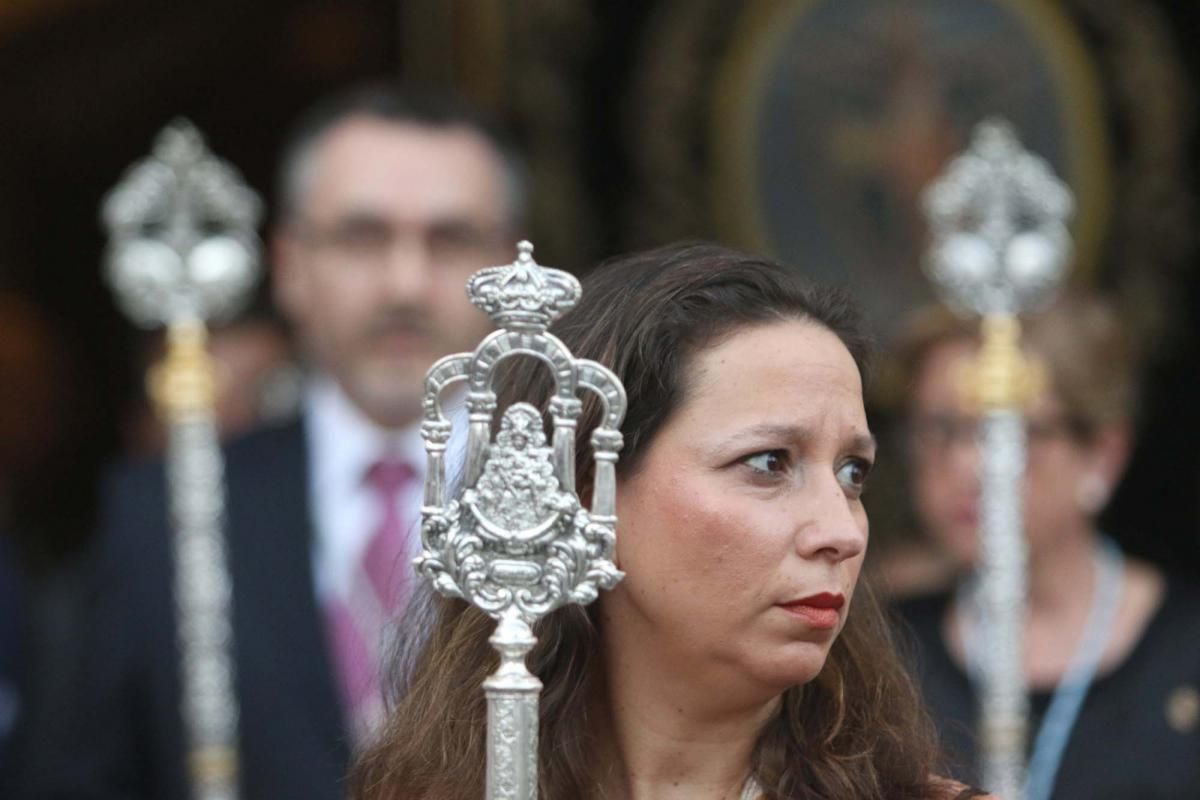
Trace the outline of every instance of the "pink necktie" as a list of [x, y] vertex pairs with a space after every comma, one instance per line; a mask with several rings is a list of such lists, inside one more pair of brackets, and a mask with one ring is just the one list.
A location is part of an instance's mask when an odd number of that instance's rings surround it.
[[327, 619], [338, 679], [353, 739], [360, 742], [371, 733], [384, 713], [380, 680], [382, 640], [388, 621], [401, 612], [412, 582], [412, 570], [408, 558], [409, 523], [402, 518], [398, 508], [398, 498], [415, 478], [415, 471], [407, 463], [386, 459], [374, 463], [366, 476], [377, 502], [378, 522], [351, 583], [348, 599], [334, 599], [327, 606]]

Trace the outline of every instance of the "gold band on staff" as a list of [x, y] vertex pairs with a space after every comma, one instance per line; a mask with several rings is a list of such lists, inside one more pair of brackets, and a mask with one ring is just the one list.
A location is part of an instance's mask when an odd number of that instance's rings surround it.
[[1027, 408], [1043, 390], [1045, 383], [1045, 367], [1039, 360], [1024, 353], [1020, 347], [1021, 325], [1014, 315], [997, 313], [985, 316], [982, 321], [980, 350], [976, 358], [964, 366], [958, 377], [960, 391], [970, 406], [982, 411], [996, 411]]
[[238, 760], [236, 752], [231, 748], [220, 746], [201, 746], [193, 749], [189, 756], [189, 763], [194, 785], [223, 784], [231, 782], [236, 777]]
[[207, 332], [205, 326], [196, 320], [171, 324], [166, 331], [167, 351], [162, 361], [150, 370], [147, 380], [148, 391], [161, 418], [169, 422], [183, 421], [212, 413], [215, 402], [215, 368], [213, 360], [207, 349]]

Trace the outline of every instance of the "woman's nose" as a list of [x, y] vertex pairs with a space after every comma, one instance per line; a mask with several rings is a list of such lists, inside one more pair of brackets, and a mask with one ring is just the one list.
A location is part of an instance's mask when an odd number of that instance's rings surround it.
[[867, 543], [867, 522], [866, 515], [860, 504], [848, 497], [836, 480], [831, 479], [828, 486], [823, 486], [808, 502], [804, 521], [796, 533], [796, 550], [799, 555], [807, 559], [825, 558], [837, 562], [856, 557], [865, 551]]

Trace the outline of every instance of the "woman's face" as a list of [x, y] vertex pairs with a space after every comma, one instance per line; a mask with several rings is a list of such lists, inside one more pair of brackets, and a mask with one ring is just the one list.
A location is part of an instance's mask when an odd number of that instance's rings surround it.
[[650, 443], [638, 470], [618, 486], [618, 564], [627, 577], [603, 602], [606, 635], [616, 647], [627, 646], [681, 675], [700, 675], [721, 687], [747, 686], [773, 693], [816, 677], [846, 619], [867, 544], [868, 522], [860, 497], [876, 449], [865, 418], [860, 377], [850, 353], [834, 334], [812, 322], [786, 321], [745, 328], [693, 357], [685, 375], [684, 401]]
[[[978, 555], [979, 483], [979, 415], [963, 407], [957, 376], [976, 354], [976, 346], [967, 340], [938, 344], [929, 351], [916, 377], [909, 411], [914, 504], [923, 525], [962, 565], [974, 565]], [[1079, 502], [1090, 476], [1099, 476], [1108, 486], [1115, 479], [1107, 457], [1099, 447], [1087, 446], [1073, 437], [1061, 402], [1048, 390], [1029, 408], [1027, 418], [1028, 431], [1025, 500], [1025, 528], [1033, 556], [1053, 543], [1058, 532], [1086, 528], [1090, 523], [1087, 510]]]

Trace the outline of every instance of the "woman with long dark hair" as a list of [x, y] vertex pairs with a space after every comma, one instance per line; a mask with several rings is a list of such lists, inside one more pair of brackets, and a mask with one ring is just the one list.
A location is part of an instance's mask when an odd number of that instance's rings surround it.
[[[603, 798], [730, 798], [886, 800], [968, 797], [979, 794], [940, 777], [933, 733], [870, 590], [858, 582], [869, 527], [860, 499], [876, 448], [863, 411], [864, 344], [854, 310], [840, 294], [808, 287], [779, 265], [716, 246], [686, 244], [603, 264], [585, 280], [582, 301], [550, 329], [574, 354], [608, 365], [625, 384], [629, 402], [618, 474], [618, 564], [627, 577], [590, 607], [563, 607], [540, 622], [529, 668], [542, 679], [539, 790], [545, 800], [599, 800]], [[422, 632], [400, 663], [396, 705], [381, 740], [362, 757], [353, 777], [353, 793], [364, 800], [479, 800], [485, 787], [486, 705], [480, 685], [498, 661], [487, 640], [495, 623], [463, 601], [428, 597], [428, 619], [409, 619], [409, 630]], [[553, 382], [545, 367], [518, 361], [496, 386], [500, 409], [519, 399], [547, 406]], [[586, 400], [577, 443], [578, 486], [591, 485], [592, 457], [588, 436], [601, 410]]]

